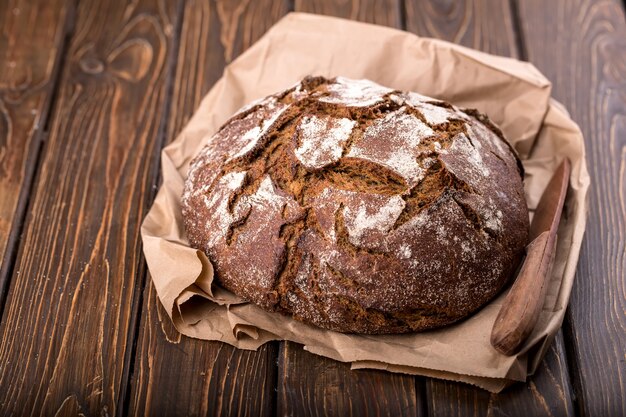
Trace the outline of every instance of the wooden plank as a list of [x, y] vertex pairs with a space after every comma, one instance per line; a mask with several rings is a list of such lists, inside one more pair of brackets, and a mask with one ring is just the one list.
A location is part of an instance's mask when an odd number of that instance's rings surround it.
[[342, 0], [295, 0], [295, 11], [304, 12], [334, 16], [371, 23], [400, 28], [402, 24], [401, 17], [401, 0], [354, 0], [350, 1]]
[[277, 408], [277, 416], [391, 416], [425, 416], [424, 410], [423, 397], [419, 391], [422, 386], [415, 384], [415, 378], [401, 374], [396, 374], [375, 370], [350, 370], [350, 365], [306, 352], [298, 344], [287, 342], [282, 345], [279, 357], [279, 378]]
[[[460, 416], [473, 415], [477, 416], [490, 415], [571, 415], [573, 410], [572, 395], [563, 342], [560, 331], [549, 352], [535, 375], [530, 378], [528, 384], [519, 384], [497, 395], [463, 384], [431, 379], [427, 383], [428, 408], [431, 414], [441, 416], [456, 415]], [[491, 53], [521, 58], [514, 24], [514, 15], [510, 7], [510, 3], [497, 0], [485, 0], [450, 2], [439, 2], [432, 0], [409, 1], [405, 3], [407, 29], [420, 35], [439, 38]]]
[[[351, 416], [380, 415], [419, 416], [424, 415], [424, 386], [423, 379], [406, 375], [367, 370], [351, 371], [349, 365], [311, 354], [303, 350], [300, 345], [289, 342], [283, 342], [279, 356], [279, 375], [277, 409], [279, 415], [317, 416], [322, 415], [338, 415]], [[352, 2], [332, 1], [295, 1], [296, 11], [306, 11], [359, 20], [400, 28], [401, 20], [400, 2], [389, 1], [356, 1]]]
[[[237, 350], [226, 344], [193, 339], [181, 336], [174, 328], [157, 298], [153, 285], [148, 277], [145, 293], [131, 385], [129, 415], [230, 415], [273, 416], [274, 410], [277, 344], [267, 344], [254, 351]], [[224, 65], [243, 51], [288, 11], [287, 4], [270, 0], [215, 3], [203, 0], [191, 0], [185, 3], [184, 17], [181, 29], [177, 68], [167, 132], [167, 140], [172, 140], [189, 119], [202, 98], [221, 75]]]
[[199, 416], [228, 415], [249, 416], [273, 416], [274, 390], [276, 375], [276, 345], [271, 343], [262, 346], [256, 351], [239, 350], [227, 344], [193, 339], [182, 336], [177, 332], [156, 296], [154, 286], [149, 282], [146, 292], [134, 369], [131, 381], [131, 395], [128, 415], [139, 416], [161, 415], [165, 416], [190, 415]]
[[519, 53], [509, 1], [493, 0], [474, 0], [450, 1], [422, 0], [405, 0], [405, 14], [406, 30], [424, 36], [442, 39], [476, 49], [495, 54], [515, 57], [519, 57]]
[[567, 107], [575, 121], [579, 123], [585, 138], [588, 165], [592, 182], [589, 198], [589, 212], [586, 231], [565, 325], [568, 353], [575, 365], [572, 370], [581, 415], [626, 415], [626, 296], [626, 258], [625, 254], [626, 204], [626, 28], [623, 5], [619, 0], [553, 1], [548, 2], [525, 0], [519, 2], [519, 13], [529, 59], [553, 82], [553, 95]]
[[0, 1], [0, 192], [0, 313], [2, 309], [7, 283], [17, 247], [16, 242], [19, 235], [43, 130], [47, 120], [49, 107], [54, 89], [67, 26], [69, 11], [72, 7], [67, 1], [59, 0], [52, 1], [44, 0], [29, 2], [22, 0]]
[[252, 0], [220, 1], [216, 3], [206, 0], [192, 0], [186, 2], [178, 59], [176, 80], [173, 93], [171, 114], [168, 124], [167, 141], [173, 140], [190, 118], [204, 96], [217, 80], [221, 77], [224, 66], [254, 43], [259, 38], [276, 22], [289, 11], [288, 0], [273, 1], [269, 0], [256, 1]]
[[0, 328], [0, 408], [8, 415], [118, 415], [128, 369], [128, 360], [141, 287], [138, 273], [141, 263], [139, 232], [140, 223], [147, 209], [157, 160], [166, 99], [166, 80], [171, 66], [168, 62], [176, 17], [169, 7], [157, 1], [80, 2], [77, 9], [75, 32], [70, 43], [54, 109], [49, 137], [45, 146], [29, 209]]

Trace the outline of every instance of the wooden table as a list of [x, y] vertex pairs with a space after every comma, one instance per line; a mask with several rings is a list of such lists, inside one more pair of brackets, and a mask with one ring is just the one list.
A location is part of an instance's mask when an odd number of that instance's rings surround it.
[[[626, 416], [626, 253], [626, 27], [623, 4], [616, 0], [478, 0], [474, 1], [396, 0], [272, 1], [147, 0], [127, 1], [2, 0], [0, 8], [0, 415], [270, 415], [508, 416], [561, 415]], [[589, 219], [570, 304], [563, 328], [537, 373], [528, 381], [497, 395], [457, 383], [376, 371], [350, 371], [347, 365], [307, 353], [295, 343], [269, 343], [255, 352], [238, 350], [222, 343], [194, 340], [178, 335], [158, 302], [142, 256], [139, 229], [159, 185], [159, 151], [176, 136], [226, 65], [290, 10], [308, 11], [377, 23], [532, 62], [553, 82], [553, 96], [565, 104], [584, 133], [592, 182]]]

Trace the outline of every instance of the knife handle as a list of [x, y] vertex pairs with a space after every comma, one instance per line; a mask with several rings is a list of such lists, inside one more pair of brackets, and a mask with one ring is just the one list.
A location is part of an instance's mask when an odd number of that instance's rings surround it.
[[531, 333], [543, 306], [548, 284], [548, 278], [551, 272], [556, 252], [556, 232], [545, 231], [529, 244], [527, 248], [527, 257], [515, 281], [505, 299], [493, 327], [491, 335], [491, 343], [497, 351], [506, 355], [512, 355]]

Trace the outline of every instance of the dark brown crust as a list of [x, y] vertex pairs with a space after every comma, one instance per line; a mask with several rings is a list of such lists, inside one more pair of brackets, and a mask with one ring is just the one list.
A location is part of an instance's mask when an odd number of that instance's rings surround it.
[[[523, 191], [521, 162], [498, 128], [475, 109], [462, 111], [447, 103], [393, 90], [379, 90], [370, 95], [377, 98], [360, 106], [346, 93], [335, 93], [343, 84], [354, 87], [350, 81], [308, 77], [293, 88], [240, 111], [219, 130], [192, 163], [183, 198], [183, 219], [191, 245], [204, 251], [214, 265], [217, 283], [267, 310], [290, 314], [296, 319], [341, 332], [377, 334], [419, 331], [453, 323], [481, 307], [500, 291], [519, 263], [528, 235], [528, 217]], [[314, 129], [323, 129], [321, 134], [333, 139], [305, 149]], [[438, 109], [444, 110], [445, 123], [433, 122], [439, 116]], [[398, 162], [409, 153], [408, 163]]]

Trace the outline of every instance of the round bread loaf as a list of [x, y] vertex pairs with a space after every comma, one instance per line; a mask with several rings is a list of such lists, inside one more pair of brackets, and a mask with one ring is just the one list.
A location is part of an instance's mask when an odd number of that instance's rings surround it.
[[498, 128], [476, 110], [461, 110], [447, 103], [414, 93], [392, 90], [363, 79], [308, 77], [292, 88], [245, 106], [219, 129], [191, 164], [182, 200], [182, 213], [190, 245], [205, 252], [213, 265], [218, 284], [267, 310], [289, 314], [296, 319], [340, 332], [379, 334], [418, 331], [453, 323], [478, 309], [498, 293], [516, 269], [528, 237], [529, 219], [523, 191], [521, 162]]

